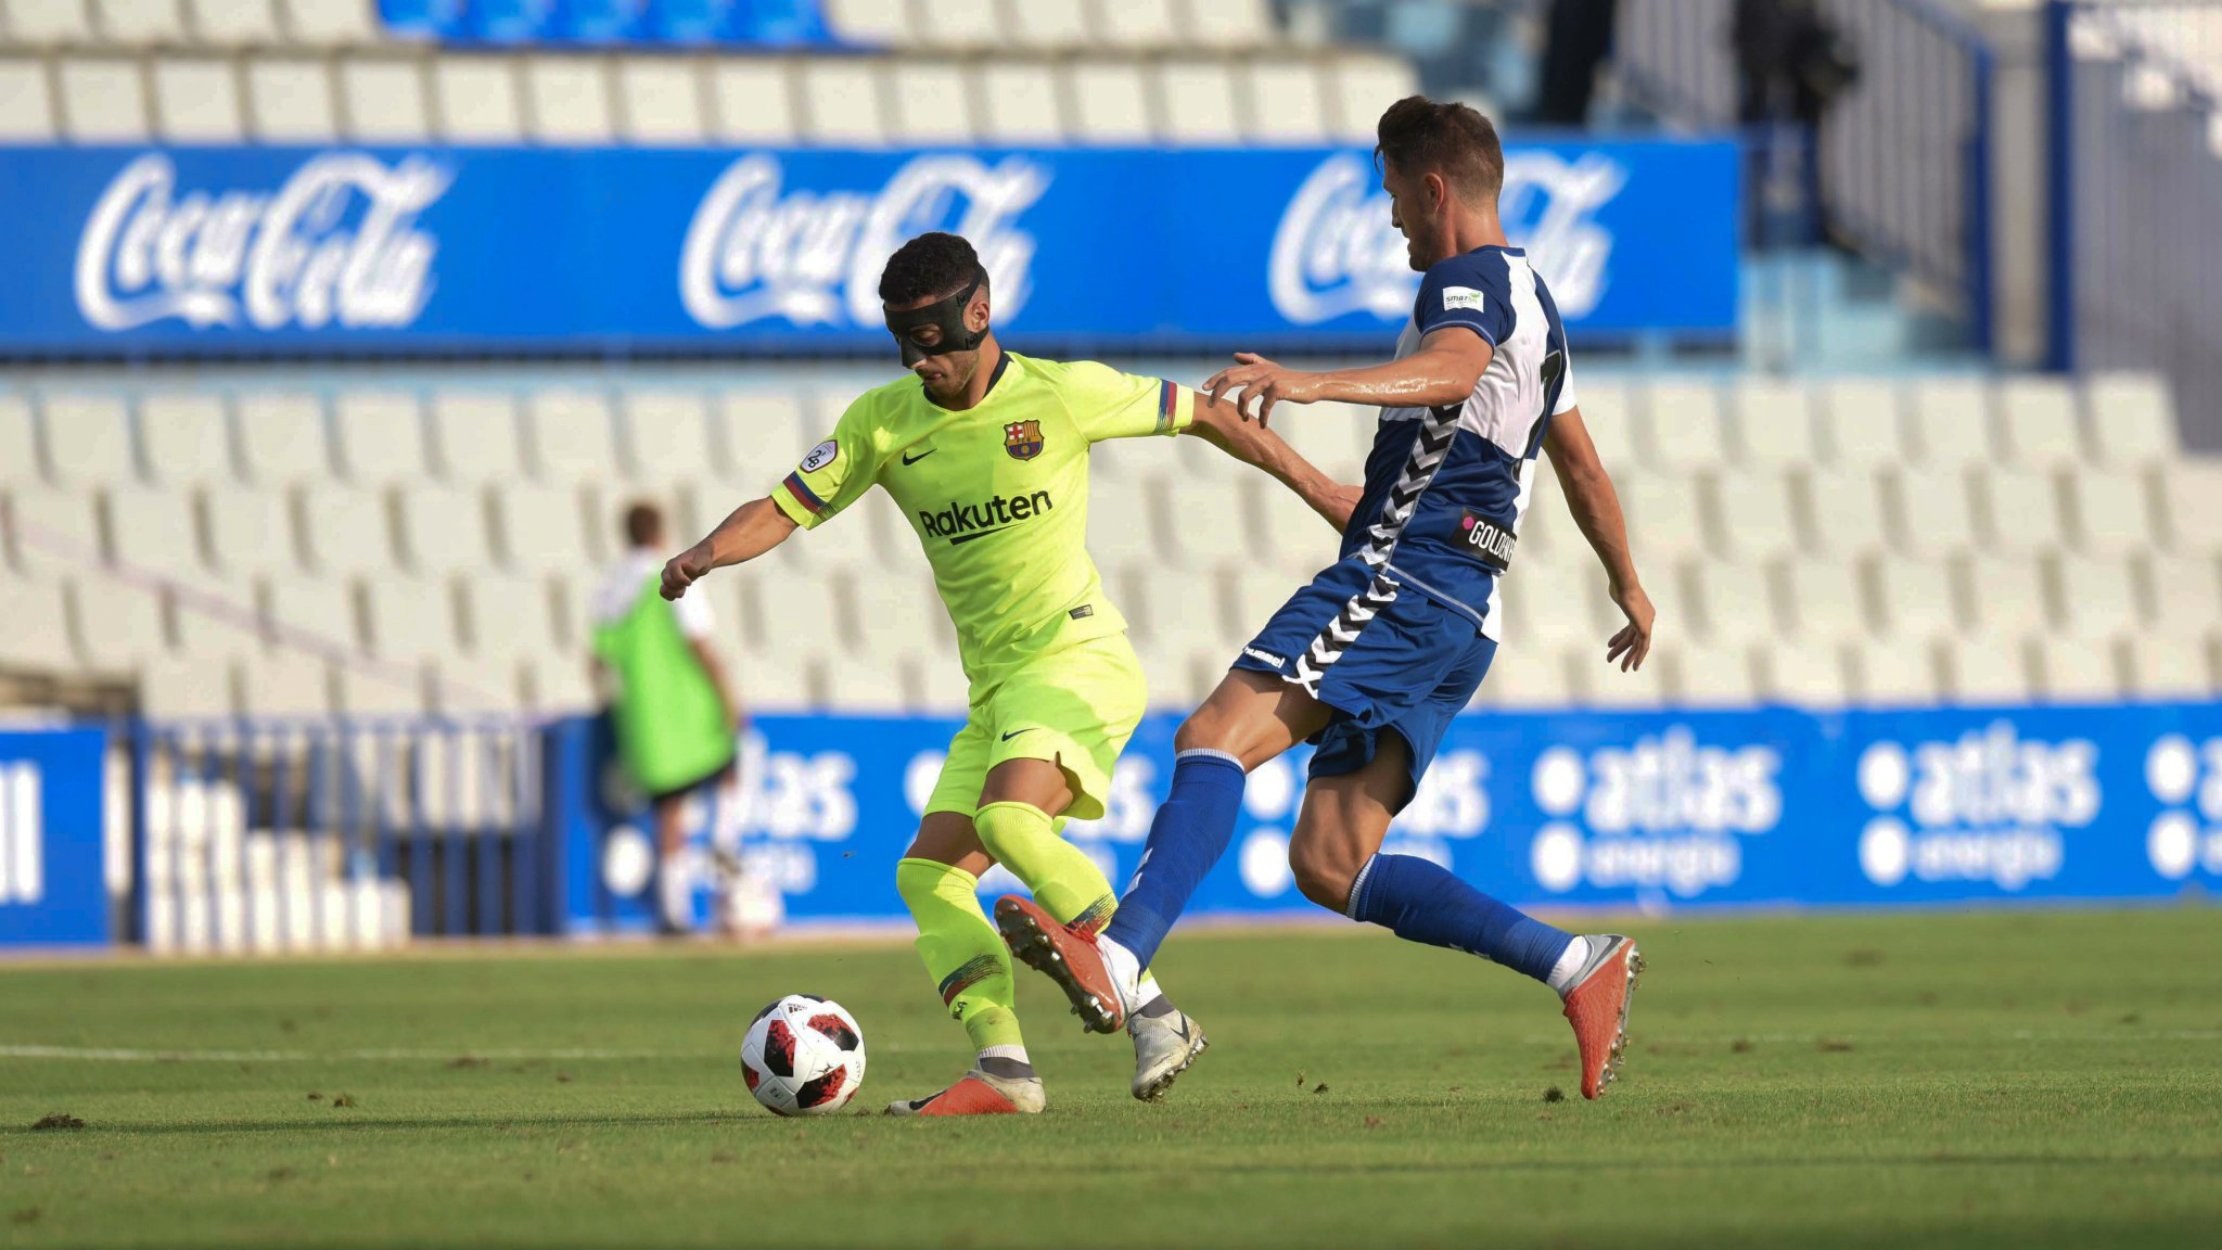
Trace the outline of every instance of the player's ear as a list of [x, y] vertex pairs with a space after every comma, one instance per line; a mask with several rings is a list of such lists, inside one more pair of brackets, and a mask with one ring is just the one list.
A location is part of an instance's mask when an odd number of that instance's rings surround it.
[[966, 323], [968, 330], [975, 332], [983, 330], [988, 326], [990, 318], [990, 291], [983, 285], [968, 306], [966, 312]]

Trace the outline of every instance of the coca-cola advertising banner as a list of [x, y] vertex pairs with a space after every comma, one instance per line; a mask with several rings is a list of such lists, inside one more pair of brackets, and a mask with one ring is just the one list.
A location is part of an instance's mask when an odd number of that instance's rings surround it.
[[[0, 149], [0, 248], [11, 280], [0, 286], [0, 353], [235, 354], [354, 352], [853, 351], [886, 345], [875, 288], [885, 256], [907, 237], [935, 228], [973, 240], [992, 275], [999, 324], [1015, 344], [1064, 350], [1381, 347], [1409, 316], [1417, 285], [1367, 152], [1346, 149], [849, 151], [192, 148], [162, 149]], [[1503, 211], [1509, 234], [1529, 248], [1569, 325], [1598, 334], [1661, 332], [1718, 339], [1734, 333], [1737, 301], [1737, 150], [1728, 142], [1630, 141], [1510, 148]]]

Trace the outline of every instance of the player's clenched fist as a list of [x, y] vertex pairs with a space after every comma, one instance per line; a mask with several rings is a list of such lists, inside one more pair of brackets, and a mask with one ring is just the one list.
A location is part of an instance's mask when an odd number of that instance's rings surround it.
[[710, 552], [699, 543], [669, 560], [663, 568], [660, 591], [665, 600], [678, 600], [693, 583], [708, 573], [713, 566]]

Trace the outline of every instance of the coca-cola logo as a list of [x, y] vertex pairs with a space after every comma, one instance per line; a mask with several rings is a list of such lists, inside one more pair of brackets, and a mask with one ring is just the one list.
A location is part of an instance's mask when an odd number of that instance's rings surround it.
[[415, 226], [417, 216], [445, 192], [452, 177], [427, 158], [407, 155], [390, 166], [369, 154], [337, 153], [309, 158], [275, 191], [179, 189], [176, 166], [165, 153], [134, 158], [107, 186], [85, 224], [75, 261], [75, 296], [80, 316], [97, 329], [122, 332], [174, 317], [193, 327], [394, 328], [414, 322], [432, 293], [437, 240]]
[[[1369, 162], [1355, 154], [1342, 152], [1319, 164], [1292, 196], [1276, 231], [1269, 259], [1268, 288], [1275, 310], [1294, 324], [1311, 325], [1362, 312], [1385, 320], [1409, 316], [1420, 278], [1411, 270], [1405, 240], [1391, 223], [1391, 203]], [[1593, 311], [1605, 293], [1614, 236], [1594, 220], [1594, 214], [1626, 185], [1626, 168], [1595, 151], [1568, 161], [1548, 151], [1509, 152], [1500, 209], [1509, 238], [1527, 250], [1534, 267], [1546, 277], [1562, 315], [1575, 320]]]
[[999, 322], [1018, 315], [1028, 296], [1036, 239], [1016, 226], [1018, 217], [1041, 198], [1051, 182], [1047, 168], [1023, 157], [1008, 156], [992, 164], [968, 155], [931, 155], [909, 160], [879, 190], [785, 191], [781, 162], [771, 154], [755, 153], [737, 160], [723, 172], [700, 202], [685, 238], [677, 278], [687, 314], [707, 329], [725, 329], [775, 317], [795, 325], [876, 326], [883, 320], [876, 287], [887, 256], [905, 240], [929, 230], [948, 230], [972, 242], [990, 276]]

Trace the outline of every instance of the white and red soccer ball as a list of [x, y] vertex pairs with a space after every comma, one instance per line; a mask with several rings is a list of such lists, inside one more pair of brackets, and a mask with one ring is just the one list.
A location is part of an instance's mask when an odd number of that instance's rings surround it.
[[860, 1028], [849, 1012], [833, 1001], [806, 994], [790, 994], [764, 1008], [751, 1023], [742, 1043], [741, 1061], [749, 1091], [768, 1109], [783, 1116], [819, 1115], [837, 1111], [851, 1100], [865, 1077], [866, 1057]]

